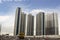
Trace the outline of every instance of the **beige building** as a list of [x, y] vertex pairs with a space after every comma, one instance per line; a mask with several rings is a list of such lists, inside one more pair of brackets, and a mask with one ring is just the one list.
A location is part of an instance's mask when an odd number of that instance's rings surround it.
[[26, 20], [26, 14], [23, 14], [25, 13], [21, 11], [21, 8], [17, 8], [15, 16], [15, 20], [14, 31], [14, 35], [17, 35], [21, 33], [21, 32], [25, 34], [25, 30]]
[[20, 17], [21, 12], [21, 8], [18, 7], [16, 10], [15, 19], [14, 30], [14, 35], [18, 35], [19, 31], [19, 21], [21, 21], [20, 18], [21, 20], [21, 15]]
[[44, 12], [39, 12], [36, 16], [36, 35], [39, 36], [40, 35], [44, 35], [44, 20], [45, 18], [44, 19], [44, 15], [45, 17]]
[[34, 34], [34, 16], [32, 14], [28, 14], [27, 23], [27, 36], [33, 36]]
[[26, 24], [26, 13], [25, 15], [22, 11], [21, 16], [21, 22], [18, 24], [20, 24], [19, 29], [19, 33], [24, 33], [25, 35], [25, 32], [26, 28], [25, 30]]
[[51, 13], [53, 14], [47, 14], [45, 17], [45, 34], [48, 35], [58, 35], [58, 18], [56, 13]]

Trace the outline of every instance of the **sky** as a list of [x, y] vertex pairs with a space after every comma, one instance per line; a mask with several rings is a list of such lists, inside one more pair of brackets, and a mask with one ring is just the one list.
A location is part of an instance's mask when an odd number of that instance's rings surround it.
[[[59, 16], [60, 18], [60, 0], [0, 0], [0, 23], [2, 27], [0, 28], [2, 28], [1, 31], [2, 34], [8, 33], [12, 35], [13, 34], [14, 26], [14, 22], [16, 9], [17, 7], [21, 7], [22, 11], [26, 12], [27, 13], [32, 13], [34, 15], [41, 11], [45, 11], [43, 12], [48, 13], [56, 12], [58, 15], [58, 20], [60, 20]], [[59, 26], [59, 35], [60, 33], [60, 25]], [[60, 22], [58, 23], [60, 24]]]

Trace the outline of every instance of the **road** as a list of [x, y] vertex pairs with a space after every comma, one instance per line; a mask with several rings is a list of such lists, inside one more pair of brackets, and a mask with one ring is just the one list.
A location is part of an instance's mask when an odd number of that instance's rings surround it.
[[[0, 35], [0, 40], [60, 40], [60, 38], [55, 37], [54, 39], [54, 36], [46, 36], [44, 39], [42, 36], [38, 37], [39, 36], [35, 37], [31, 36], [32, 37], [29, 36], [28, 38], [28, 36], [23, 39], [21, 39], [17, 36], [10, 36], [2, 35], [1, 37]], [[58, 37], [59, 37], [59, 36], [58, 35]]]

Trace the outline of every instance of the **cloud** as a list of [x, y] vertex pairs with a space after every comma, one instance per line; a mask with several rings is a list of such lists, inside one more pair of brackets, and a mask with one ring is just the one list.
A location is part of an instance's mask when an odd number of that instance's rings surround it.
[[9, 19], [9, 16], [0, 16], [0, 22], [3, 22]]
[[33, 14], [38, 14], [39, 12], [50, 13], [54, 13], [52, 12], [56, 13], [54, 12], [59, 13], [58, 9], [51, 9], [47, 8], [45, 9], [34, 9], [31, 11], [29, 12]]
[[2, 3], [2, 0], [0, 0], [0, 3]]
[[0, 3], [7, 2], [22, 2], [27, 0], [0, 0]]
[[5, 33], [12, 35], [13, 34], [14, 24], [14, 16], [0, 16], [1, 21], [0, 19], [0, 21], [2, 26], [1, 31], [2, 34], [7, 34]]
[[38, 9], [34, 9], [29, 13], [33, 13], [31, 14], [35, 15], [40, 12], [44, 12], [44, 10]]

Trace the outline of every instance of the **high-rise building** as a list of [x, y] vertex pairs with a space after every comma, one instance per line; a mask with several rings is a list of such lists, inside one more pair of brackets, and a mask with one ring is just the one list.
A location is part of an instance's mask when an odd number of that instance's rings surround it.
[[36, 17], [36, 34], [37, 36], [42, 35], [44, 35], [44, 12], [41, 12], [37, 14]]
[[20, 14], [21, 16], [21, 8], [18, 7], [16, 10], [15, 19], [14, 30], [14, 35], [18, 35], [19, 31], [19, 23], [21, 20], [20, 21], [21, 17]]
[[18, 24], [20, 24], [19, 29], [19, 33], [24, 33], [25, 35], [25, 29], [26, 31], [25, 27], [26, 29], [26, 13], [25, 15], [23, 11], [21, 14], [21, 22]]
[[46, 18], [45, 21], [45, 35], [58, 35], [58, 18], [56, 13], [51, 13], [53, 14], [47, 14], [45, 18]]
[[14, 35], [19, 35], [17, 34], [24, 33], [25, 35], [25, 30], [26, 18], [26, 13], [25, 15], [22, 11], [21, 13], [21, 8], [17, 8], [16, 12], [15, 19], [14, 31]]
[[22, 9], [18, 7], [16, 11], [15, 20], [14, 31], [14, 35], [19, 35], [17, 34], [23, 33], [27, 36], [32, 36], [36, 35], [34, 36], [47, 35], [58, 35], [58, 18], [56, 13], [48, 14], [46, 16], [44, 12], [40, 12], [35, 16], [34, 16], [31, 14], [26, 15], [25, 13], [20, 10]]
[[30, 14], [29, 13], [27, 20], [27, 36], [33, 36], [34, 34], [34, 16]]

